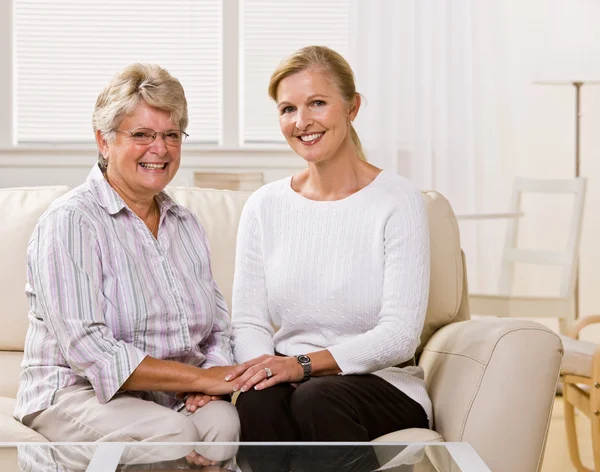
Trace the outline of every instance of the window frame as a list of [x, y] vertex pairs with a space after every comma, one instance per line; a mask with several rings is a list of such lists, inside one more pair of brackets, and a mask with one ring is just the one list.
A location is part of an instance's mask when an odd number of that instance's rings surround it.
[[14, 120], [13, 95], [14, 73], [13, 20], [13, 0], [6, 2], [0, 2], [0, 44], [6, 45], [0, 49], [0, 70], [4, 70], [5, 73], [0, 74], [0, 148], [12, 148], [16, 147], [13, 143]]
[[[239, 73], [241, 65], [240, 58], [242, 48], [240, 8], [240, 0], [227, 0], [222, 3], [222, 40], [221, 44], [222, 64], [222, 80], [220, 138], [218, 144], [186, 143], [185, 148], [186, 154], [206, 155], [206, 150], [234, 155], [250, 150], [249, 155], [255, 155], [258, 150], [270, 155], [281, 155], [289, 157], [294, 154], [285, 143], [265, 143], [255, 144], [242, 142], [242, 105], [241, 101], [243, 84]], [[17, 144], [16, 139], [14, 89], [16, 85], [15, 76], [14, 26], [15, 22], [14, 13], [14, 0], [0, 3], [0, 44], [6, 45], [0, 51], [0, 70], [6, 71], [0, 75], [0, 154], [13, 156], [27, 154], [40, 156], [62, 151], [67, 155], [79, 155], [97, 150], [93, 142], [89, 144]]]

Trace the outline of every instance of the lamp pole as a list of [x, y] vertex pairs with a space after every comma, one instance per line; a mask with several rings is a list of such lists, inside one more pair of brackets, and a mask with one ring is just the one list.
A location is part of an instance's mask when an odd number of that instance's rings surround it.
[[[574, 81], [573, 84], [576, 94], [576, 103], [575, 110], [576, 114], [575, 121], [575, 177], [580, 177], [580, 132], [581, 110], [581, 89], [583, 82]], [[575, 319], [579, 319], [579, 278], [580, 274], [579, 263], [579, 253], [577, 256], [577, 262], [574, 287], [574, 315]]]
[[581, 102], [580, 98], [581, 94], [581, 88], [584, 82], [573, 82], [576, 92], [576, 108], [575, 135], [575, 176], [578, 177], [580, 176], [580, 130], [581, 108]]

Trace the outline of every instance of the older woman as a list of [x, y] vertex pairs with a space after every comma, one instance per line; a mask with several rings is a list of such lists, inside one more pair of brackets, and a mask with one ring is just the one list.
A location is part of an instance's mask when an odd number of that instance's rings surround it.
[[424, 322], [429, 288], [429, 238], [426, 212], [420, 191], [406, 179], [375, 167], [364, 160], [358, 136], [352, 125], [361, 105], [350, 66], [339, 54], [325, 47], [306, 47], [284, 60], [270, 78], [269, 94], [277, 104], [281, 131], [293, 151], [306, 161], [308, 167], [297, 175], [264, 186], [252, 195], [244, 209], [239, 228], [233, 298], [234, 353], [237, 362], [246, 363], [228, 377], [241, 392], [236, 404], [240, 415], [243, 441], [370, 441], [386, 433], [407, 428], [428, 428], [433, 416], [421, 368], [414, 366], [414, 357]]
[[[31, 307], [15, 417], [52, 441], [237, 441], [240, 423], [234, 406], [216, 395], [232, 392], [224, 377], [232, 360], [231, 332], [227, 307], [212, 276], [205, 232], [193, 213], [173, 202], [163, 191], [179, 169], [181, 150], [188, 121], [186, 98], [180, 82], [159, 66], [135, 64], [120, 72], [99, 95], [93, 115], [93, 125], [99, 152], [99, 164], [94, 166], [86, 182], [52, 204], [39, 221], [29, 243], [27, 293]], [[198, 392], [198, 403], [188, 409], [178, 392]]]

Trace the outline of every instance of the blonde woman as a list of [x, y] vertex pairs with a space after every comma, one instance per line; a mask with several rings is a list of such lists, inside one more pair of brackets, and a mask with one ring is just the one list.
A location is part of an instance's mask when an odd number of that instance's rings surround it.
[[233, 298], [234, 351], [236, 362], [244, 364], [229, 375], [235, 390], [242, 391], [237, 402], [243, 441], [369, 441], [389, 432], [406, 428], [426, 428], [431, 424], [432, 412], [421, 369], [413, 363], [424, 321], [429, 287], [429, 238], [426, 213], [420, 191], [404, 178], [379, 169], [365, 161], [359, 138], [352, 124], [362, 105], [349, 64], [337, 53], [325, 47], [314, 46], [301, 49], [283, 61], [271, 77], [268, 93], [277, 104], [281, 131], [292, 150], [308, 163], [305, 171], [263, 187], [253, 194], [245, 207], [239, 228]]

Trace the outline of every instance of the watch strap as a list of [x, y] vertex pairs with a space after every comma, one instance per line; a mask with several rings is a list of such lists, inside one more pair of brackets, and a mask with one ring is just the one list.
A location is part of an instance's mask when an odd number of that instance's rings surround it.
[[304, 382], [310, 379], [311, 377], [312, 368], [311, 361], [309, 357], [305, 355], [298, 355], [300, 356], [296, 356], [298, 363], [302, 366], [304, 375], [303, 376], [302, 382]]

